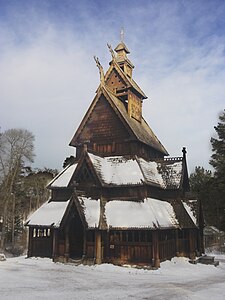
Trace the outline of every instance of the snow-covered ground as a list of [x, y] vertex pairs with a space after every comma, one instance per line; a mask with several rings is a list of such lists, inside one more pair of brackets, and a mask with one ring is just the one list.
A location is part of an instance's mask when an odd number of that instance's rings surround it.
[[180, 300], [185, 299], [197, 300], [204, 299], [225, 300], [225, 256], [217, 256], [221, 261], [218, 267], [199, 264], [195, 265], [190, 264], [186, 258], [175, 258], [171, 261], [167, 261], [161, 264], [161, 268], [157, 270], [150, 270], [138, 269], [127, 267], [122, 267], [106, 264], [91, 266], [76, 266], [68, 264], [53, 263], [50, 259], [38, 258], [32, 258], [26, 259], [25, 257], [9, 258], [5, 261], [0, 261], [0, 299], [7, 300], [46, 299], [50, 300], [77, 299], [91, 300], [98, 299], [135, 299], [152, 299], [156, 300], [161, 299], [176, 299]]

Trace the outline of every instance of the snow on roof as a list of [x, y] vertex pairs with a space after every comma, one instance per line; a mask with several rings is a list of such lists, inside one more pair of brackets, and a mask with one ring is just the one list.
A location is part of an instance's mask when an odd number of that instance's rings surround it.
[[[182, 160], [173, 162], [169, 161], [163, 161], [157, 162], [151, 161], [147, 161], [142, 158], [134, 157], [136, 158], [129, 158], [122, 156], [103, 157], [89, 153], [87, 153], [99, 178], [104, 185], [115, 185], [119, 186], [124, 185], [141, 185], [144, 183], [156, 185], [162, 188], [179, 188], [182, 176]], [[55, 188], [67, 188], [77, 166], [77, 162], [75, 164], [68, 166], [61, 172], [49, 183], [48, 187]]]
[[46, 202], [27, 219], [27, 225], [52, 226], [55, 227], [59, 227], [66, 210], [67, 207], [70, 201], [71, 200], [68, 200], [64, 202]]
[[140, 166], [143, 172], [147, 182], [150, 183], [156, 184], [161, 186], [161, 187], [165, 188], [165, 185], [162, 176], [159, 172], [158, 169], [158, 164], [155, 162], [151, 161], [147, 162], [142, 158], [137, 159], [139, 160]]
[[123, 185], [136, 184], [142, 184], [144, 178], [137, 162], [135, 159], [128, 159], [122, 156], [108, 157], [103, 158], [89, 153], [89, 156], [95, 168], [98, 175], [105, 184]]
[[167, 202], [151, 198], [145, 198], [144, 202], [122, 201], [116, 200], [106, 203], [105, 210], [105, 215], [108, 227], [119, 228], [164, 228], [177, 227], [178, 223], [172, 205]]
[[143, 184], [143, 182], [159, 186], [162, 188], [179, 188], [181, 182], [182, 174], [182, 160], [173, 162], [161, 161], [162, 162], [147, 161], [142, 158], [127, 158], [122, 156], [106, 157], [102, 157], [89, 153], [88, 154], [99, 177], [104, 184], [123, 185], [128, 185]]
[[196, 226], [197, 224], [197, 220], [195, 215], [194, 214], [192, 207], [187, 203], [183, 201], [182, 202], [184, 207], [190, 217]]
[[99, 223], [100, 213], [100, 200], [95, 200], [90, 198], [82, 197], [78, 196], [78, 199], [83, 209], [84, 215], [85, 215], [85, 219], [89, 228], [93, 228], [98, 227]]
[[75, 164], [71, 165], [68, 166], [64, 169], [50, 182], [48, 186], [55, 187], [67, 187], [69, 183], [76, 168], [77, 164], [76, 162]]
[[176, 161], [172, 163], [167, 161], [163, 161], [165, 162], [159, 164], [159, 169], [162, 174], [162, 177], [164, 181], [165, 186], [168, 188], [179, 188], [181, 182], [183, 166], [183, 162], [181, 159], [180, 161]]

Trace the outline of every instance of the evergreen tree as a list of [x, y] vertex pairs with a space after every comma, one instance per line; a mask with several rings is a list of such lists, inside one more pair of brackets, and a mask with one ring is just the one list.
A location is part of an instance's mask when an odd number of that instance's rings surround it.
[[202, 167], [199, 166], [195, 168], [195, 172], [190, 175], [190, 186], [193, 196], [197, 198], [199, 203], [201, 203], [203, 207], [203, 211], [205, 224], [210, 225], [216, 225], [215, 223], [217, 219], [216, 214], [217, 216], [217, 211], [215, 203], [212, 206], [213, 198], [213, 183], [214, 179], [211, 171], [207, 170], [206, 170]]
[[214, 203], [217, 203], [217, 208], [218, 214], [217, 212], [218, 221], [217, 219], [218, 228], [225, 231], [225, 109], [219, 117], [218, 125], [214, 127], [218, 138], [211, 138], [212, 150], [213, 153], [211, 157], [210, 163], [215, 169], [213, 189], [213, 198]]
[[225, 178], [225, 109], [222, 114], [219, 116], [219, 120], [218, 125], [214, 127], [215, 130], [218, 136], [218, 138], [211, 138], [212, 150], [213, 153], [211, 157], [210, 164], [214, 167], [215, 171], [215, 175], [217, 178], [222, 177], [223, 181]]

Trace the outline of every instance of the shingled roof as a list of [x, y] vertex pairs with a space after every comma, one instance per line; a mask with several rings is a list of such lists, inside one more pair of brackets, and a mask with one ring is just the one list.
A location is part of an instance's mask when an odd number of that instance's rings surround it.
[[[173, 161], [165, 160], [161, 160], [157, 162], [153, 161], [147, 161], [136, 156], [132, 157], [117, 156], [107, 157], [103, 157], [90, 153], [86, 153], [86, 158], [91, 163], [92, 167], [102, 186], [122, 186], [141, 185], [145, 184], [162, 188], [163, 189], [181, 189], [184, 170], [182, 157]], [[48, 186], [50, 189], [59, 188], [68, 188], [72, 178], [75, 180], [74, 174], [78, 163], [76, 163], [64, 169], [56, 178], [52, 180]]]
[[113, 109], [119, 116], [122, 121], [129, 130], [133, 135], [133, 138], [138, 140], [143, 143], [148, 145], [164, 154], [164, 155], [168, 155], [168, 153], [164, 147], [153, 132], [144, 119], [143, 117], [140, 123], [133, 118], [130, 118], [127, 113], [126, 109], [124, 105], [110, 90], [103, 86], [99, 86], [97, 94], [84, 117], [70, 143], [70, 145], [75, 146], [77, 145], [77, 140], [82, 130], [85, 126], [101, 95], [103, 95], [106, 101], [108, 101], [110, 105]]
[[142, 118], [141, 122], [139, 122], [133, 118], [130, 118], [127, 113], [126, 109], [124, 105], [110, 90], [105, 87], [102, 87], [103, 93], [108, 99], [110, 98], [113, 108], [117, 110], [119, 112], [123, 119], [129, 127], [138, 140], [162, 152], [164, 155], [168, 155], [168, 153], [164, 147], [153, 132], [142, 116]]

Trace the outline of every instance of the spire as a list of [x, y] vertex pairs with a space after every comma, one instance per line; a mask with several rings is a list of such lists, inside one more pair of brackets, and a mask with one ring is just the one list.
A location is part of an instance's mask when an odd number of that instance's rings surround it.
[[134, 66], [131, 61], [127, 58], [127, 54], [131, 53], [130, 52], [124, 42], [124, 30], [122, 27], [120, 34], [120, 40], [121, 40], [117, 46], [114, 50], [117, 54], [116, 56], [116, 60], [119, 65], [124, 72], [131, 78], [132, 76], [132, 70], [134, 67]]

